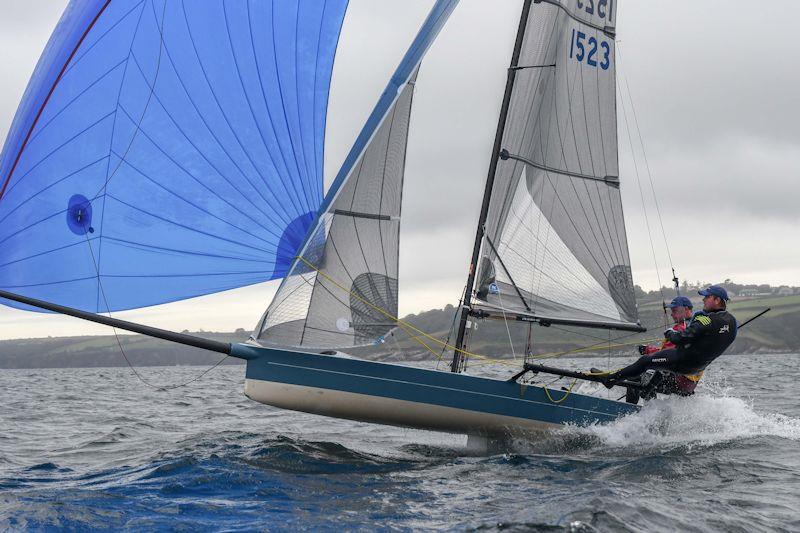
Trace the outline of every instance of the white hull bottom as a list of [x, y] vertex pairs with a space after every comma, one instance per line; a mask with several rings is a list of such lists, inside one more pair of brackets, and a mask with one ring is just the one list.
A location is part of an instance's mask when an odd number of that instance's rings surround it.
[[250, 379], [245, 379], [245, 395], [254, 401], [281, 408], [332, 417], [411, 428], [479, 436], [501, 437], [511, 435], [543, 432], [561, 425], [514, 417], [410, 401], [314, 387]]

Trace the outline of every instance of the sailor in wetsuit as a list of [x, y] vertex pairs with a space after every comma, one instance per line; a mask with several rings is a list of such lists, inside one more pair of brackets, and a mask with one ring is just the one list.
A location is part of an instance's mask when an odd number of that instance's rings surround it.
[[[692, 394], [702, 376], [702, 372], [695, 374], [665, 373], [661, 392], [672, 394], [688, 395]], [[669, 330], [681, 333], [687, 328], [693, 316], [693, 304], [687, 296], [677, 296], [666, 306], [670, 311], [674, 324]], [[663, 350], [676, 348], [675, 344], [666, 339], [659, 345], [639, 345], [638, 350], [641, 355], [650, 355]]]
[[728, 298], [727, 291], [721, 286], [713, 285], [699, 292], [703, 297], [703, 311], [695, 313], [691, 321], [684, 331], [666, 330], [665, 335], [666, 340], [674, 344], [675, 348], [665, 349], [649, 355], [644, 355], [634, 363], [609, 375], [603, 383], [610, 388], [618, 381], [636, 378], [649, 369], [666, 370], [668, 379], [658, 387], [658, 391], [666, 393], [690, 394], [694, 391], [684, 391], [679, 388], [675, 378], [676, 374], [693, 375], [700, 373], [715, 359], [722, 354], [735, 339], [737, 327], [735, 319], [726, 309]]

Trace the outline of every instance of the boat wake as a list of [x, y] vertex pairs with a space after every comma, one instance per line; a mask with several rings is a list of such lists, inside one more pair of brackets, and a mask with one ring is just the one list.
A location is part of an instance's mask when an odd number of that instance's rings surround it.
[[551, 455], [611, 454], [615, 455], [621, 452], [637, 454], [655, 452], [663, 453], [679, 449], [686, 451], [701, 449], [761, 438], [772, 438], [800, 441], [800, 419], [780, 414], [758, 412], [751, 401], [729, 395], [725, 390], [714, 390], [707, 394], [699, 394], [689, 398], [675, 397], [660, 398], [649, 402], [638, 412], [627, 415], [611, 423], [584, 426], [570, 425], [533, 438], [513, 439], [509, 451], [513, 453]]
[[699, 395], [689, 398], [675, 397], [650, 401], [638, 412], [624, 417], [610, 424], [589, 426], [584, 428], [569, 427], [559, 432], [569, 440], [613, 448], [645, 448], [706, 447], [759, 437], [772, 437], [800, 441], [800, 420], [783, 415], [757, 412], [751, 402], [735, 397], [725, 396], [721, 397]]

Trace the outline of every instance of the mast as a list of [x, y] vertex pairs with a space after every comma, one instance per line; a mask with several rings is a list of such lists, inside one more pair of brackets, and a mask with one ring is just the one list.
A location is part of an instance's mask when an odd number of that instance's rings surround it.
[[513, 52], [510, 65], [507, 71], [507, 82], [499, 116], [498, 124], [484, 192], [483, 198], [469, 270], [459, 324], [451, 368], [451, 372], [460, 372], [463, 364], [462, 350], [468, 317], [471, 306], [471, 298], [476, 274], [476, 270], [492, 191], [510, 102], [519, 59], [532, 0], [524, 0]]

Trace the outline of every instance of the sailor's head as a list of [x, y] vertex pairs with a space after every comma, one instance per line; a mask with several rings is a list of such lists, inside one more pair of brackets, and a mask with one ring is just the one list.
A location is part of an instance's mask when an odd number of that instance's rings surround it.
[[707, 288], [697, 292], [703, 297], [703, 306], [705, 311], [713, 311], [726, 308], [726, 303], [729, 299], [726, 289], [718, 285], [712, 285]]
[[690, 299], [684, 296], [676, 296], [666, 307], [670, 309], [672, 319], [673, 319], [676, 324], [692, 317], [692, 309], [693, 305]]

